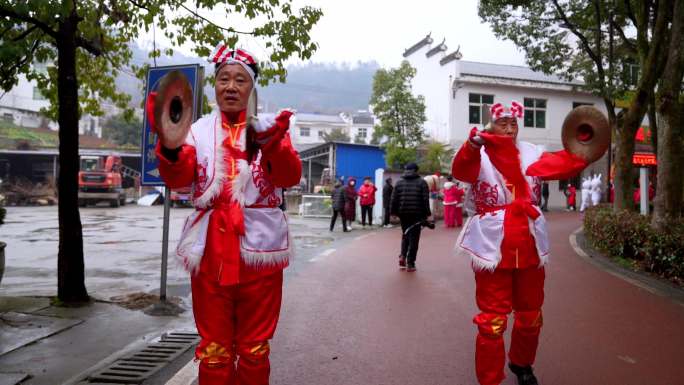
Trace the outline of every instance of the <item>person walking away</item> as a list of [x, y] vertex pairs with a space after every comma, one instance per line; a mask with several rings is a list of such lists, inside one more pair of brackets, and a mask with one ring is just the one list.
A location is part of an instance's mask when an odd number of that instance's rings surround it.
[[356, 181], [354, 178], [350, 178], [347, 186], [344, 191], [345, 191], [345, 217], [349, 224], [348, 229], [352, 231], [352, 223], [356, 218], [356, 202], [358, 195], [355, 189]]
[[405, 172], [401, 180], [397, 182], [392, 195], [390, 211], [392, 215], [398, 216], [401, 222], [402, 232], [401, 251], [399, 257], [399, 268], [411, 272], [416, 270], [415, 264], [418, 250], [422, 224], [431, 215], [429, 198], [430, 194], [428, 186], [424, 179], [418, 175], [418, 166], [414, 163], [409, 163], [405, 168]]
[[573, 210], [571, 211], [576, 211], [576, 187], [569, 183], [564, 191], [565, 197], [566, 195], [567, 209], [568, 211]]
[[366, 215], [368, 218], [368, 223], [372, 228], [373, 214], [373, 209], [375, 202], [375, 195], [377, 188], [372, 182], [370, 177], [365, 177], [364, 182], [359, 191], [361, 209], [362, 223], [364, 229], [366, 225]]
[[458, 203], [456, 195], [457, 195], [457, 189], [456, 185], [453, 181], [453, 177], [451, 175], [447, 175], [447, 180], [444, 185], [442, 193], [443, 197], [444, 213], [444, 221], [445, 227], [450, 228], [456, 227], [455, 215], [456, 207]]
[[383, 227], [387, 228], [392, 227], [390, 224], [390, 205], [392, 194], [394, 188], [392, 184], [392, 178], [387, 178], [383, 187], [383, 209], [384, 213]]
[[541, 211], [548, 212], [549, 189], [549, 184], [546, 182], [542, 182], [542, 189], [541, 193], [543, 201], [542, 200]]
[[335, 183], [333, 191], [331, 195], [333, 212], [330, 225], [330, 231], [332, 232], [334, 229], [336, 220], [339, 214], [341, 220], [344, 232], [348, 232], [344, 210], [345, 210], [345, 189], [341, 181], [337, 180]]

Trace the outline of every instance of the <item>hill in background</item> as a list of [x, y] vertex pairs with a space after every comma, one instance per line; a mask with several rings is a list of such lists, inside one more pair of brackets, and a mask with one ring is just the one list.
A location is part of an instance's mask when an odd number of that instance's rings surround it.
[[[379, 66], [376, 62], [359, 62], [354, 64], [318, 63], [309, 63], [289, 66], [286, 83], [274, 83], [265, 88], [259, 87], [259, 103], [265, 112], [274, 112], [281, 108], [288, 107], [304, 112], [327, 114], [336, 114], [340, 112], [350, 112], [368, 109], [368, 103], [372, 90], [372, 79]], [[135, 106], [141, 106], [143, 82], [128, 73], [124, 72], [119, 75], [117, 82], [121, 90], [131, 95]], [[175, 52], [172, 57], [161, 57], [157, 59], [157, 65], [162, 66], [195, 63], [206, 64], [205, 61]], [[148, 62], [147, 51], [137, 46], [132, 46], [133, 54], [132, 63], [138, 65]], [[213, 102], [214, 96], [212, 87], [205, 87], [204, 92]], [[205, 71], [211, 71], [211, 67], [207, 66]]]

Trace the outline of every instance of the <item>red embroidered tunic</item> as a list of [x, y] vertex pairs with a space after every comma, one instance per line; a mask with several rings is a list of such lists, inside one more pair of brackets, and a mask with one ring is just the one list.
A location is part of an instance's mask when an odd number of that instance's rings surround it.
[[[211, 202], [211, 211], [204, 254], [198, 270], [210, 276], [214, 275], [222, 286], [248, 282], [272, 274], [287, 267], [287, 262], [283, 265], [253, 267], [245, 264], [240, 255], [240, 237], [245, 231], [242, 210], [232, 197], [232, 182], [238, 175], [238, 160], [247, 160], [247, 153], [239, 148], [237, 143], [246, 128], [244, 112], [239, 119], [240, 123], [233, 125], [229, 124], [224, 114], [221, 114], [225, 140], [215, 145], [223, 146], [225, 177], [221, 191]], [[266, 177], [274, 187], [289, 187], [299, 182], [301, 175], [301, 162], [289, 139], [287, 133], [282, 141], [269, 149], [268, 153], [262, 153], [261, 163]], [[157, 149], [160, 173], [169, 188], [185, 187], [206, 177], [202, 171], [197, 171], [197, 154], [194, 146], [186, 144], [181, 147], [176, 161], [169, 160], [163, 154], [159, 145]]]

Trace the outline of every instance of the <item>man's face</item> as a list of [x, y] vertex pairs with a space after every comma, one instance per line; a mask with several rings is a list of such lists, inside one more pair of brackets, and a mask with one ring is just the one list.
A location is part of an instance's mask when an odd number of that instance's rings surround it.
[[370, 180], [365, 180], [364, 183], [365, 185], [369, 185], [371, 182]]
[[504, 117], [492, 122], [492, 130], [495, 135], [509, 136], [515, 139], [518, 133], [518, 124], [516, 118], [512, 117]]
[[253, 83], [249, 74], [240, 64], [227, 64], [222, 66], [216, 76], [215, 86], [216, 100], [220, 110], [226, 113], [238, 113], [247, 109], [248, 100], [253, 87]]

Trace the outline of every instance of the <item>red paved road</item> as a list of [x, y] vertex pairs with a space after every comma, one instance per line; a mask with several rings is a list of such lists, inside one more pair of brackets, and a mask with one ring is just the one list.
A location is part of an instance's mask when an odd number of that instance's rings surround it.
[[[467, 260], [453, 257], [452, 251], [456, 233], [439, 228], [424, 232], [417, 262], [418, 272], [412, 274], [398, 271], [395, 265], [400, 233], [398, 229], [371, 232], [355, 231], [356, 239], [332, 253], [300, 267], [287, 278], [280, 328], [273, 343], [272, 385], [340, 385], [353, 384], [376, 385], [463, 385], [476, 384], [473, 357], [476, 328], [470, 321], [475, 312], [473, 275]], [[544, 320], [536, 371], [542, 385], [671, 385], [684, 384], [684, 307], [668, 299], [650, 293], [611, 275], [579, 258], [569, 246], [568, 235], [580, 225], [579, 215], [572, 213], [553, 213], [548, 216], [552, 247], [551, 263], [547, 268], [546, 301], [544, 308]], [[506, 384], [515, 384], [512, 375], [507, 372]]]

